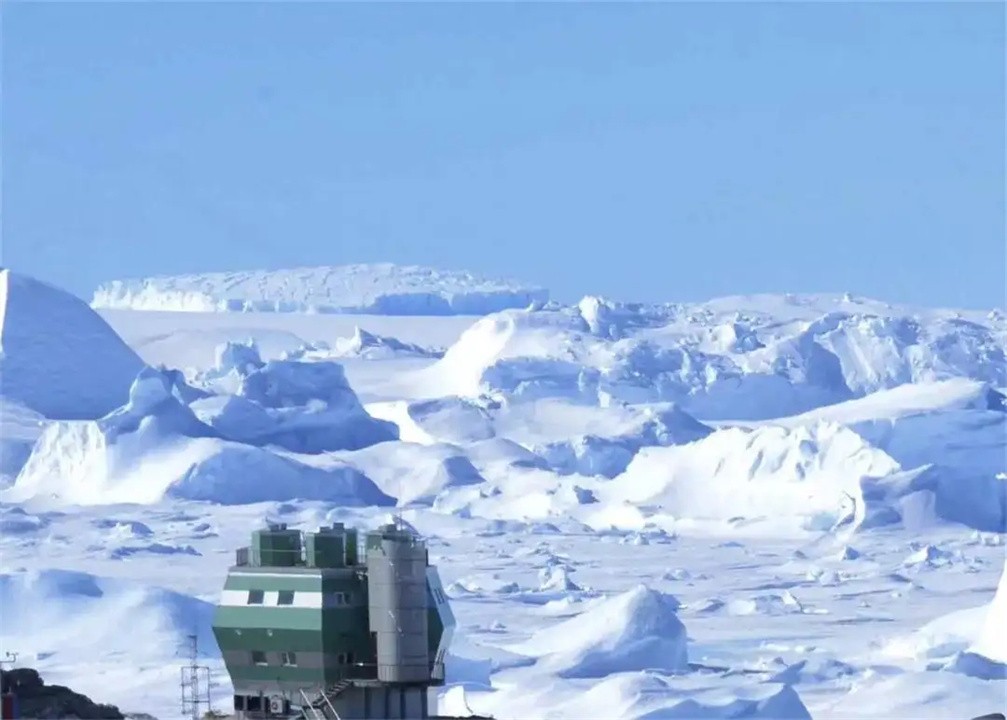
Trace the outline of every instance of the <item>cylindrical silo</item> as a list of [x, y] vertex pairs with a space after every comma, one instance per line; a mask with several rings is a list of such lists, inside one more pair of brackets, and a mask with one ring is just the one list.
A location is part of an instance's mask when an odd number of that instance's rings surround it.
[[421, 682], [430, 680], [430, 665], [428, 643], [428, 612], [426, 592], [426, 551], [424, 545], [410, 533], [392, 528], [385, 528], [367, 538], [367, 565], [370, 629], [375, 633], [379, 682]]

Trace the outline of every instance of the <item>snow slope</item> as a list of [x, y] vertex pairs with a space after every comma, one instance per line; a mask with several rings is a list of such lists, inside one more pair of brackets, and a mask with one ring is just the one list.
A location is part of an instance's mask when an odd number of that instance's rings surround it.
[[667, 672], [682, 672], [688, 670], [687, 633], [676, 612], [680, 604], [674, 597], [641, 585], [613, 597], [604, 599], [581, 614], [541, 631], [526, 642], [508, 648], [513, 651], [538, 658], [542, 668], [563, 677], [580, 678], [598, 678], [621, 672], [649, 669]]
[[[132, 635], [120, 631], [123, 618], [128, 617], [131, 628], [155, 640], [181, 646], [184, 638], [195, 630], [204, 642], [209, 641], [213, 608], [211, 604], [168, 590], [67, 570], [48, 570], [0, 574], [0, 604], [4, 609], [4, 621], [0, 628], [0, 635], [6, 642], [15, 642], [25, 655], [60, 655], [65, 637], [83, 632], [90, 632], [89, 642], [102, 646], [109, 652], [135, 657], [143, 652], [143, 647], [137, 647]], [[91, 621], [82, 626], [75, 621], [84, 615]]]
[[1007, 559], [994, 598], [984, 610], [984, 618], [980, 629], [972, 637], [973, 641], [967, 651], [955, 658], [954, 668], [964, 673], [985, 679], [1007, 678]]
[[962, 378], [943, 381], [904, 385], [848, 402], [822, 408], [799, 416], [772, 421], [785, 427], [796, 428], [822, 422], [838, 423], [852, 430], [907, 469], [930, 466], [925, 476], [919, 476], [912, 483], [917, 490], [933, 492], [939, 515], [986, 530], [1007, 529], [1007, 484], [1002, 477], [1007, 471], [1007, 411], [1003, 394], [984, 383]]
[[510, 282], [486, 279], [463, 272], [450, 272], [415, 266], [401, 266], [385, 263], [261, 271], [212, 273], [109, 282], [95, 290], [92, 307], [144, 310], [209, 312], [224, 311], [354, 313], [393, 315], [457, 315], [482, 314], [547, 301], [547, 290]]
[[633, 505], [655, 505], [676, 517], [726, 521], [734, 519], [760, 520], [779, 525], [798, 524], [809, 529], [826, 529], [844, 520], [853, 521], [863, 502], [859, 483], [865, 478], [882, 477], [902, 470], [894, 460], [846, 428], [824, 423], [792, 430], [769, 426], [750, 431], [739, 428], [724, 429], [694, 443], [681, 446], [642, 449], [624, 473], [605, 486], [601, 499], [608, 502], [627, 502]]
[[[995, 474], [1004, 470], [1004, 444], [1007, 440], [1007, 398], [986, 383], [961, 377], [942, 381], [907, 384], [874, 393], [863, 398], [824, 407], [796, 416], [774, 420], [774, 424], [792, 427], [823, 421], [841, 424], [851, 428], [872, 442], [881, 446], [906, 463], [919, 463], [922, 458], [940, 454], [944, 466], [960, 468], [964, 472]], [[975, 442], [966, 449], [959, 444], [963, 436]], [[940, 443], [941, 451], [937, 453], [934, 443]]]
[[5, 402], [14, 402], [46, 417], [56, 419], [98, 418], [126, 401], [131, 381], [145, 364], [87, 304], [67, 292], [3, 268], [0, 272], [0, 394]]
[[[202, 656], [199, 663], [212, 666], [215, 677], [219, 677], [221, 663], [217, 661], [211, 628], [213, 605], [186, 594], [151, 585], [62, 569], [43, 569], [0, 574], [0, 607], [4, 608], [0, 622], [0, 646], [17, 650], [19, 663], [39, 669], [53, 685], [65, 681], [82, 693], [135, 711], [145, 706], [140, 697], [160, 703], [177, 695], [178, 666], [185, 655], [189, 636], [195, 634]], [[88, 666], [88, 672], [79, 674], [73, 670], [78, 664]]]

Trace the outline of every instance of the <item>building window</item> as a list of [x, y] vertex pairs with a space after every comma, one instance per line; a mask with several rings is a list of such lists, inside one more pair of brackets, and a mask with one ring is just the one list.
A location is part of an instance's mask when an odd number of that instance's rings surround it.
[[294, 591], [288, 591], [284, 590], [278, 592], [278, 598], [277, 605], [293, 605], [294, 595]]
[[247, 605], [259, 605], [263, 604], [264, 598], [264, 590], [249, 590], [248, 592]]
[[297, 666], [296, 655], [294, 652], [285, 652], [281, 654], [281, 661], [282, 665], [287, 666]]
[[252, 651], [251, 653], [252, 663], [260, 666], [268, 664], [266, 654], [264, 651]]

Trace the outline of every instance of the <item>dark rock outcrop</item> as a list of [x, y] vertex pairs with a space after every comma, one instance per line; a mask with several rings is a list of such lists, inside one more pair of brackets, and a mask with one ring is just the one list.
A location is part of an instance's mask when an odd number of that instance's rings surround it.
[[20, 717], [41, 720], [62, 720], [66, 719], [87, 720], [123, 720], [125, 717], [116, 706], [94, 702], [87, 697], [61, 685], [46, 685], [37, 671], [30, 668], [16, 668], [0, 671], [0, 687], [3, 693], [12, 692], [17, 696], [18, 713]]

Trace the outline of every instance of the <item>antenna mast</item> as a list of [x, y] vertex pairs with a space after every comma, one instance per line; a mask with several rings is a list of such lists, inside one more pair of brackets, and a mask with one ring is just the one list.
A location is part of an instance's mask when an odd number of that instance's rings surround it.
[[198, 664], [198, 636], [194, 634], [188, 636], [190, 647], [189, 664], [181, 667], [180, 671], [181, 715], [192, 720], [201, 720], [200, 708], [205, 705], [207, 712], [212, 712], [210, 701], [210, 679], [208, 666]]

